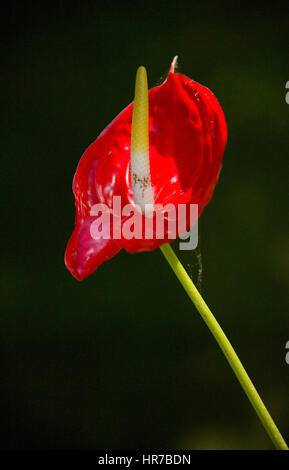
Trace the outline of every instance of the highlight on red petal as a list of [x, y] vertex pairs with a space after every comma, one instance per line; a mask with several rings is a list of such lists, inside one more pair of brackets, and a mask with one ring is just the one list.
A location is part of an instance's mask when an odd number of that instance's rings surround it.
[[[177, 208], [181, 203], [188, 208], [193, 204], [197, 204], [199, 217], [211, 198], [220, 173], [227, 136], [227, 128], [222, 108], [213, 93], [206, 87], [181, 74], [175, 73], [176, 57], [172, 63], [169, 73], [163, 84], [149, 90], [148, 98], [149, 108], [149, 156], [150, 178], [155, 206], [165, 206], [170, 204]], [[73, 184], [76, 208], [75, 228], [67, 247], [65, 258], [66, 266], [77, 279], [82, 279], [88, 276], [107, 260], [113, 257], [122, 248], [131, 253], [155, 249], [168, 241], [172, 241], [171, 234], [166, 224], [163, 237], [159, 238], [154, 222], [157, 215], [156, 209], [152, 220], [152, 238], [138, 237], [129, 238], [123, 235], [130, 222], [128, 212], [122, 213], [122, 209], [128, 204], [134, 205], [131, 177], [131, 135], [133, 102], [110, 123], [84, 153], [78, 165]], [[116, 211], [113, 202], [116, 196], [120, 198], [120, 214], [118, 222], [121, 234], [118, 238], [114, 237], [112, 228], [108, 229], [109, 237], [92, 237], [91, 226], [99, 216], [90, 214], [96, 204], [104, 204], [109, 208], [111, 219]], [[139, 179], [140, 191], [145, 187], [146, 181]], [[187, 231], [192, 223], [188, 214], [186, 224]], [[141, 215], [144, 225], [147, 218]]]

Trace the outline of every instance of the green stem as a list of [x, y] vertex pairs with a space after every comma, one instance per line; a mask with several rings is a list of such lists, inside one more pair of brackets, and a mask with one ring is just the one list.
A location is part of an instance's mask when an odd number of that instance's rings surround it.
[[288, 450], [288, 447], [255, 388], [243, 366], [229, 341], [207, 305], [196, 288], [194, 284], [169, 244], [165, 244], [160, 248], [165, 257], [192, 301], [205, 322], [218, 343], [223, 352], [256, 412], [266, 431], [277, 449], [282, 450]]

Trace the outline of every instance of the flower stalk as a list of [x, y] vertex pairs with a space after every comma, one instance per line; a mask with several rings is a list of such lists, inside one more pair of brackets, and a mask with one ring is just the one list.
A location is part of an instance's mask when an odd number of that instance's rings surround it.
[[163, 254], [177, 277], [211, 332], [219, 345], [225, 356], [257, 414], [272, 442], [278, 450], [289, 450], [287, 445], [281, 434], [268, 411], [258, 393], [242, 364], [231, 344], [211, 311], [205, 302], [173, 250], [169, 244], [163, 244], [160, 248]]

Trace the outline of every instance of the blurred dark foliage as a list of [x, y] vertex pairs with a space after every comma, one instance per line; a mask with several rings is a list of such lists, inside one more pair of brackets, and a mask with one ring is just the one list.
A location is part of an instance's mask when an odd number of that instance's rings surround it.
[[[73, 173], [84, 150], [121, 109], [132, 100], [136, 67], [142, 64], [148, 68], [150, 86], [157, 85], [166, 74], [173, 56], [179, 54], [179, 71], [212, 89], [222, 105], [228, 124], [229, 136], [222, 173], [214, 197], [199, 221], [203, 269], [202, 292], [231, 340], [284, 435], [289, 440], [289, 366], [285, 361], [285, 343], [289, 340], [288, 305], [289, 244], [288, 239], [288, 136], [289, 106], [285, 101], [285, 83], [289, 80], [288, 57], [288, 10], [282, 3], [258, 2], [184, 2], [171, 1], [47, 2], [32, 3], [10, 1], [2, 13], [0, 53], [1, 69], [1, 272], [0, 358], [1, 448], [66, 449], [158, 448], [273, 448], [224, 358], [159, 251], [136, 255], [121, 253], [82, 283], [77, 282], [65, 268], [63, 258], [66, 244], [74, 225], [74, 201], [71, 189]], [[196, 254], [180, 251], [181, 259], [197, 279]]]

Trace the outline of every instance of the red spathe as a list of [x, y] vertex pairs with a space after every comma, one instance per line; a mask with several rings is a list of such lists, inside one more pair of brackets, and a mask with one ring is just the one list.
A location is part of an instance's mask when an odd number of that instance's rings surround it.
[[[163, 84], [149, 91], [149, 150], [151, 181], [155, 203], [163, 205], [170, 204], [198, 204], [199, 215], [212, 196], [221, 169], [222, 159], [227, 137], [227, 128], [223, 112], [216, 98], [209, 89], [180, 74], [176, 74], [171, 71]], [[114, 256], [122, 247], [131, 253], [139, 251], [152, 250], [171, 240], [166, 231], [164, 239], [134, 239], [128, 240], [123, 237], [119, 239], [103, 239], [95, 240], [91, 235], [91, 225], [98, 217], [91, 215], [91, 208], [98, 203], [103, 203], [112, 209], [113, 205], [113, 196], [121, 196], [121, 205], [134, 204], [131, 185], [130, 167], [131, 129], [133, 102], [111, 122], [85, 152], [80, 160], [73, 182], [73, 191], [75, 196], [76, 210], [75, 228], [68, 244], [65, 255], [66, 266], [77, 279], [81, 280], [94, 272], [98, 266]], [[121, 224], [128, 220], [127, 216], [122, 218]]]

